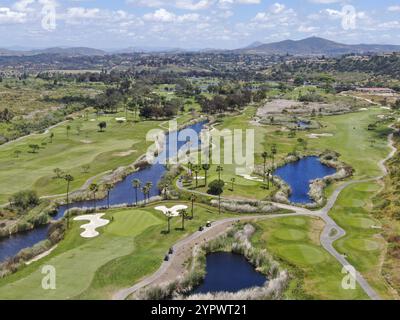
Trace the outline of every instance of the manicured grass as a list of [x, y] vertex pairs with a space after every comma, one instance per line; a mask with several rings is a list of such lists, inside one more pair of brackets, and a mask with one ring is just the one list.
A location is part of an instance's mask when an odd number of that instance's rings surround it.
[[320, 246], [319, 237], [323, 227], [323, 222], [317, 218], [303, 217], [286, 217], [257, 223], [258, 230], [253, 240], [255, 246], [267, 249], [281, 263], [281, 267], [289, 270], [292, 280], [286, 293], [287, 298], [292, 299], [366, 299], [368, 298], [358, 286], [356, 290], [344, 290], [341, 285], [344, 276], [341, 272], [342, 266]]
[[384, 298], [392, 299], [389, 288], [382, 273], [382, 265], [385, 257], [386, 243], [381, 235], [384, 231], [379, 228], [383, 225], [373, 217], [372, 200], [371, 200], [379, 189], [378, 183], [371, 182], [369, 183], [359, 184], [349, 187], [343, 191], [336, 204], [330, 213], [332, 217], [340, 226], [346, 230], [347, 235], [335, 243], [336, 249], [341, 253], [346, 255], [350, 263], [356, 267], [366, 278], [370, 284]]
[[[153, 273], [159, 268], [168, 249], [180, 239], [191, 234], [207, 221], [212, 221], [229, 216], [225, 214], [220, 216], [212, 209], [202, 206], [196, 206], [194, 219], [186, 222], [186, 230], [181, 230], [181, 220], [178, 216], [171, 221], [171, 234], [165, 234], [167, 224], [165, 216], [152, 208], [157, 205], [152, 205], [151, 207], [136, 209], [113, 210], [106, 213], [105, 219], [114, 219], [108, 226], [100, 229], [100, 236], [88, 240], [80, 237], [81, 231], [78, 227], [84, 223], [74, 223], [66, 238], [51, 255], [31, 265], [24, 268], [17, 273], [0, 281], [0, 299], [109, 299], [115, 290], [132, 285], [144, 277]], [[51, 265], [55, 267], [57, 272], [57, 290], [44, 291], [41, 287], [42, 276], [41, 269], [45, 265]], [[165, 205], [173, 207], [176, 203], [170, 202]]]
[[[116, 115], [108, 117], [91, 117], [95, 121], [86, 121], [82, 119], [77, 119], [52, 130], [55, 139], [50, 143], [50, 134], [38, 136], [29, 137], [5, 146], [0, 146], [0, 165], [2, 169], [0, 173], [0, 203], [6, 202], [11, 194], [24, 189], [33, 189], [41, 195], [47, 195], [62, 194], [66, 192], [66, 185], [64, 180], [54, 179], [53, 169], [58, 168], [74, 176], [75, 180], [72, 184], [72, 190], [81, 187], [86, 180], [100, 173], [133, 163], [137, 159], [146, 151], [151, 142], [146, 142], [146, 135], [148, 131], [158, 126], [159, 122], [153, 121], [144, 121], [137, 123], [118, 124], [115, 120]], [[42, 148], [35, 154], [30, 153], [29, 144], [38, 144]], [[99, 132], [98, 123], [102, 121], [107, 121], [107, 129], [103, 132]], [[82, 168], [85, 164], [90, 166], [89, 171], [84, 173]], [[23, 153], [17, 159], [14, 153], [17, 149]], [[67, 124], [71, 129], [67, 138]], [[77, 127], [81, 127], [78, 134]], [[46, 145], [42, 146], [43, 141]]]

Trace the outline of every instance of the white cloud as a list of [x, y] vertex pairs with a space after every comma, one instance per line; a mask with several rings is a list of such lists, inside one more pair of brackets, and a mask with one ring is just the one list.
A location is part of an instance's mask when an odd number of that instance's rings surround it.
[[191, 14], [177, 15], [165, 9], [161, 8], [152, 13], [145, 14], [142, 18], [146, 21], [154, 22], [171, 23], [177, 22], [178, 23], [186, 22], [190, 21], [191, 22], [198, 21], [199, 19], [199, 15], [197, 14]]
[[388, 11], [395, 12], [400, 12], [400, 5], [395, 5], [397, 6], [392, 6], [388, 7]]
[[21, 23], [25, 22], [26, 18], [26, 13], [14, 11], [7, 7], [0, 7], [0, 24], [15, 23]]

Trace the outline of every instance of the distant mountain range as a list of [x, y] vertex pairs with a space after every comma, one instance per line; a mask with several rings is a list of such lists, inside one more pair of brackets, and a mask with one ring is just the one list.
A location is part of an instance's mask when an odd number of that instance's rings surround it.
[[186, 49], [167, 47], [131, 47], [123, 49], [113, 49], [103, 50], [84, 47], [71, 47], [73, 48], [58, 47], [43, 49], [27, 49], [19, 47], [0, 49], [0, 56], [33, 56], [41, 54], [54, 54], [64, 56], [103, 56], [111, 54], [125, 54], [142, 52], [143, 53], [171, 53], [194, 52], [214, 52], [218, 53], [225, 52], [232, 52], [248, 54], [283, 55], [289, 54], [290, 55], [305, 56], [320, 55], [333, 56], [353, 53], [356, 54], [375, 53], [394, 52], [400, 52], [400, 45], [386, 45], [364, 44], [353, 45], [343, 44], [317, 37], [312, 37], [305, 39], [296, 41], [290, 40], [266, 44], [261, 42], [255, 42], [244, 48], [233, 50], [195, 49]]
[[396, 45], [385, 45], [365, 44], [351, 45], [343, 44], [317, 37], [313, 37], [297, 41], [289, 40], [267, 44], [263, 44], [258, 42], [254, 43], [247, 47], [234, 51], [242, 53], [264, 54], [273, 55], [271, 54], [285, 55], [285, 54], [306, 56], [304, 55], [340, 55], [353, 53], [357, 54], [372, 53], [395, 52], [400, 51], [400, 46]]
[[65, 56], [103, 56], [107, 54], [105, 51], [97, 49], [82, 47], [65, 48], [57, 47], [52, 48], [43, 49], [23, 50], [0, 49], [0, 56], [33, 56], [41, 54], [55, 54]]

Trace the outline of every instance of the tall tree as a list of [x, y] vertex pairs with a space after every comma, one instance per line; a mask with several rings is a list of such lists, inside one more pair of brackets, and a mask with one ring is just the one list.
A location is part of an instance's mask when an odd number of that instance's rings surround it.
[[107, 193], [107, 207], [110, 208], [110, 193], [113, 188], [112, 184], [106, 184], [105, 187], [105, 189]]
[[99, 189], [98, 185], [94, 183], [92, 184], [91, 184], [89, 188], [93, 195], [94, 211], [96, 211], [96, 195]]
[[191, 217], [193, 220], [194, 216], [194, 204], [197, 198], [195, 194], [192, 194], [190, 199], [191, 201]]
[[147, 189], [147, 193], [148, 201], [150, 201], [150, 194], [153, 187], [153, 183], [151, 182], [147, 182], [146, 185]]
[[262, 169], [264, 169], [263, 174], [264, 172], [263, 176], [263, 180], [265, 183], [266, 179], [266, 176], [267, 170], [266, 166], [268, 157], [269, 157], [269, 154], [267, 152], [263, 152], [262, 155], [264, 168]]
[[138, 191], [141, 186], [141, 181], [139, 179], [135, 179], [134, 181], [133, 179], [132, 185], [135, 190], [135, 203], [137, 207], [138, 204]]
[[208, 172], [209, 171], [211, 167], [210, 164], [204, 164], [202, 167], [205, 173], [205, 185], [207, 188]]
[[67, 183], [66, 204], [67, 202], [67, 228], [69, 228], [69, 212], [68, 214], [69, 208], [69, 200], [70, 184], [74, 181], [74, 177], [72, 175], [67, 174], [64, 178]]
[[182, 222], [182, 230], [185, 230], [185, 220], [187, 219], [188, 215], [187, 210], [185, 209], [183, 209], [179, 211], [179, 215], [181, 216]]
[[224, 170], [222, 166], [218, 166], [216, 170], [216, 171], [218, 174], [218, 180], [221, 181], [221, 175]]
[[198, 187], [198, 176], [200, 171], [200, 167], [196, 165], [193, 170], [195, 174], [195, 185], [197, 189]]

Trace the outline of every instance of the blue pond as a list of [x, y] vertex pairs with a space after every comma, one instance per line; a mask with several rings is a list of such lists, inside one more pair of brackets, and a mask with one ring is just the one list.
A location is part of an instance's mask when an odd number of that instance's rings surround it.
[[[144, 169], [134, 173], [128, 176], [111, 190], [110, 195], [110, 205], [132, 204], [136, 202], [135, 193], [132, 184], [133, 180], [139, 179], [143, 185], [150, 181], [153, 185], [150, 194], [151, 197], [159, 195], [158, 183], [166, 171], [165, 164], [167, 159], [176, 156], [178, 150], [183, 153], [187, 147], [187, 138], [190, 138], [191, 143], [190, 147], [195, 148], [199, 146], [200, 142], [197, 138], [207, 121], [203, 121], [188, 127], [176, 133], [166, 135], [164, 147], [164, 151], [160, 153], [156, 159], [154, 164]], [[14, 235], [0, 240], [0, 262], [9, 257], [15, 256], [21, 250], [32, 246], [46, 239], [47, 237], [47, 225], [27, 232]], [[70, 204], [68, 208], [94, 208], [94, 201], [83, 201]], [[61, 206], [53, 220], [60, 220], [64, 215], [68, 206]], [[107, 207], [107, 199], [96, 201], [96, 207]], [[143, 194], [139, 190], [138, 195], [138, 201], [142, 201], [144, 198]]]
[[222, 253], [214, 253], [207, 256], [206, 265], [206, 271], [207, 273], [204, 282], [191, 293], [196, 294], [200, 294], [222, 292], [237, 292], [244, 289], [263, 286], [267, 280], [265, 276], [255, 270], [253, 266], [248, 262], [244, 256], [230, 253], [220, 252]]
[[312, 201], [308, 194], [310, 190], [310, 182], [316, 179], [325, 177], [336, 173], [336, 170], [321, 163], [318, 157], [306, 157], [296, 162], [288, 164], [277, 169], [274, 174], [282, 179], [289, 184], [292, 190], [292, 193], [289, 199], [292, 203], [305, 204], [311, 203]]

